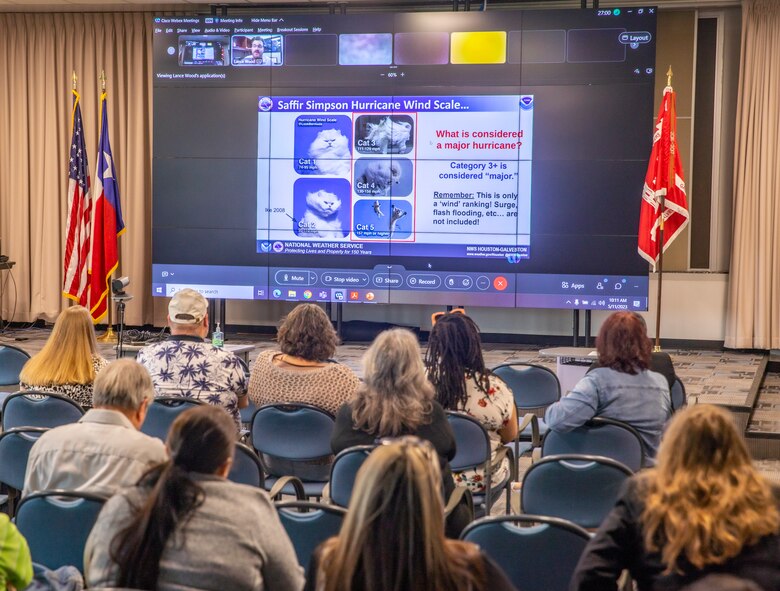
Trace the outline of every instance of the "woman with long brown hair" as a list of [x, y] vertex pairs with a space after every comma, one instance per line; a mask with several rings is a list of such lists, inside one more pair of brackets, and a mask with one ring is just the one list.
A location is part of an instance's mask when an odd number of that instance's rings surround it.
[[[434, 446], [439, 458], [444, 494], [448, 498], [455, 488], [449, 463], [456, 451], [455, 438], [444, 411], [439, 403], [434, 400], [434, 390], [426, 375], [417, 338], [407, 329], [394, 328], [383, 332], [378, 335], [363, 357], [364, 381], [359, 388], [353, 401], [341, 407], [337, 413], [331, 444], [334, 454], [354, 445], [370, 445], [385, 437], [395, 437], [403, 435], [415, 435], [430, 442]], [[471, 518], [468, 506], [459, 506], [447, 519], [447, 534], [456, 538]]]
[[581, 426], [594, 417], [604, 417], [624, 422], [635, 428], [642, 440], [647, 464], [653, 464], [664, 427], [671, 414], [671, 401], [668, 383], [662, 375], [650, 370], [651, 348], [643, 319], [632, 312], [616, 312], [608, 317], [601, 326], [596, 342], [599, 367], [588, 372], [574, 387], [571, 392], [549, 407], [545, 413], [545, 421], [548, 427], [554, 431], [564, 432]]
[[48, 339], [41, 351], [28, 360], [20, 374], [20, 389], [24, 391], [41, 391], [52, 392], [70, 398], [82, 406], [88, 408], [92, 406], [92, 389], [96, 374], [108, 365], [108, 361], [99, 355], [92, 319], [88, 310], [82, 306], [76, 305], [68, 308], [60, 314]]
[[167, 440], [171, 460], [150, 470], [135, 487], [115, 495], [104, 506], [88, 539], [85, 551], [85, 577], [89, 586], [163, 591], [183, 589], [299, 591], [303, 584], [303, 575], [292, 546], [265, 491], [225, 480], [231, 468], [235, 444], [235, 426], [232, 418], [219, 407], [203, 405], [182, 413], [172, 424]]
[[439, 487], [441, 477], [435, 452], [430, 444], [414, 436], [385, 442], [374, 450], [358, 472], [351, 505], [339, 535], [323, 543], [313, 557], [307, 579], [307, 591], [508, 591], [514, 589], [501, 570], [482, 554], [477, 546], [470, 543], [444, 539], [443, 509]]
[[579, 591], [613, 589], [623, 569], [627, 569], [641, 591], [675, 591], [711, 573], [729, 574], [755, 582], [767, 590], [780, 588], [780, 513], [771, 486], [753, 466], [747, 448], [728, 411], [712, 405], [696, 405], [676, 414], [664, 436], [656, 466], [635, 476], [584, 552], [573, 578], [571, 589]]

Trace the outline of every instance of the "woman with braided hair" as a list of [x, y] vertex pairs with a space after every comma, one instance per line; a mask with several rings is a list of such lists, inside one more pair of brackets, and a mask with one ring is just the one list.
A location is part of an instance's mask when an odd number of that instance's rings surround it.
[[[507, 442], [513, 441], [517, 434], [518, 424], [516, 410], [512, 393], [508, 386], [485, 367], [478, 327], [471, 318], [461, 313], [448, 313], [437, 317], [430, 334], [425, 361], [429, 379], [434, 387], [437, 400], [444, 409], [464, 412], [476, 418], [485, 428], [489, 435], [494, 460], [499, 449]], [[485, 492], [484, 472], [480, 470], [469, 470], [453, 474], [457, 485], [467, 487], [474, 493]], [[510, 468], [508, 457], [493, 466], [491, 477], [494, 483], [502, 482], [508, 477]]]

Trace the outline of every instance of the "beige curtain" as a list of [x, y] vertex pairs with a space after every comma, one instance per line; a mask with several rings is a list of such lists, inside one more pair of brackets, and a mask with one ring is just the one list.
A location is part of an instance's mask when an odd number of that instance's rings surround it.
[[735, 348], [780, 349], [780, 58], [780, 3], [775, 0], [743, 0], [743, 14], [741, 58], [737, 113], [735, 161], [734, 225], [725, 346]]
[[2, 272], [5, 289], [2, 304], [2, 318], [25, 322], [41, 318], [53, 320], [67, 304], [61, 294], [64, 234], [66, 216], [67, 163], [69, 151], [72, 71], [77, 74], [91, 175], [94, 179], [99, 123], [99, 73], [104, 69], [107, 80], [109, 130], [127, 232], [119, 239], [120, 257], [119, 274], [131, 276], [134, 299], [127, 308], [127, 323], [137, 325], [154, 320], [151, 287], [151, 25], [150, 15], [139, 13], [62, 14], [40, 13], [34, 14], [0, 13], [0, 124], [0, 237], [3, 251], [15, 262], [13, 281], [6, 282], [7, 271]]

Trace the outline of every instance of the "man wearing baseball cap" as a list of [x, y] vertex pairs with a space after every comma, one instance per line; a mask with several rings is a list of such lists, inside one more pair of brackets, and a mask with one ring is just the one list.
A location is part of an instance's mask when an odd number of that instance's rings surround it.
[[214, 346], [204, 340], [208, 333], [208, 303], [205, 297], [193, 289], [186, 288], [177, 292], [169, 302], [168, 311], [168, 323], [171, 334], [166, 341], [145, 347], [139, 353], [137, 359], [150, 373], [155, 389], [156, 396], [181, 396], [198, 399], [210, 404], [224, 407], [232, 416], [239, 431], [241, 426], [239, 409], [247, 406], [247, 368], [243, 361], [234, 354]]

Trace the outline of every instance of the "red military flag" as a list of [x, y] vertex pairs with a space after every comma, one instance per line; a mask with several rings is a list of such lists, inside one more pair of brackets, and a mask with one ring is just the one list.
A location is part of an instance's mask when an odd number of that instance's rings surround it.
[[88, 306], [88, 260], [90, 248], [92, 204], [89, 172], [80, 105], [80, 95], [74, 88], [73, 92], [72, 125], [72, 139], [70, 144], [69, 177], [67, 197], [68, 209], [65, 249], [64, 266], [63, 295], [84, 306]]
[[638, 253], [652, 265], [654, 272], [661, 250], [661, 240], [664, 252], [688, 223], [689, 217], [683, 172], [676, 137], [676, 120], [675, 93], [669, 84], [665, 89], [654, 132], [653, 145], [643, 190], [640, 217], [638, 241]]
[[96, 323], [106, 315], [109, 303], [108, 298], [110, 276], [118, 266], [118, 256], [117, 239], [124, 231], [117, 179], [109, 139], [108, 129], [106, 92], [101, 93], [101, 131], [97, 157], [94, 211], [94, 220], [92, 225], [91, 248], [89, 263], [89, 294], [90, 309], [93, 319]]

